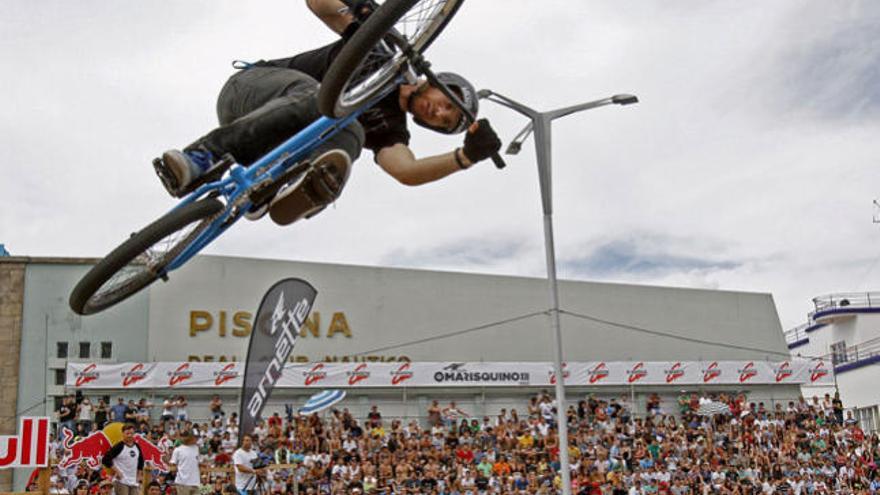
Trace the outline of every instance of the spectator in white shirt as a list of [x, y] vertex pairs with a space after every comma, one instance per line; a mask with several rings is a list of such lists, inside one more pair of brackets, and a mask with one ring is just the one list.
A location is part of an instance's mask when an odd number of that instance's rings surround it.
[[175, 485], [177, 495], [195, 495], [198, 493], [200, 484], [199, 453], [196, 443], [196, 437], [189, 431], [184, 431], [181, 435], [182, 444], [173, 450], [170, 461], [172, 469], [176, 470]]
[[250, 434], [245, 434], [242, 438], [241, 447], [234, 452], [233, 457], [233, 463], [235, 467], [235, 485], [240, 494], [245, 495], [256, 492], [257, 476], [263, 476], [265, 471], [261, 469], [254, 469], [253, 462], [257, 459], [258, 455], [257, 451], [253, 449], [253, 439]]

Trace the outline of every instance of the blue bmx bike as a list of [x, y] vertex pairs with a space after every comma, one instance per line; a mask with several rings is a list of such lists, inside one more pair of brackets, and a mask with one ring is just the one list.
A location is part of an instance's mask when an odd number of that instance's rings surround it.
[[[243, 167], [227, 155], [204, 176], [208, 177], [168, 213], [133, 235], [96, 264], [78, 283], [72, 291], [69, 302], [73, 311], [82, 315], [94, 314], [118, 303], [159, 279], [168, 280], [168, 274], [182, 266], [251, 210], [270, 200], [281, 187], [307, 172], [312, 166], [308, 158], [322, 143], [353, 121], [401, 83], [423, 76], [443, 92], [472, 122], [474, 117], [462, 104], [456, 94], [436, 78], [422, 54], [442, 31], [457, 11], [463, 0], [388, 0], [377, 7], [342, 49], [326, 73], [318, 94], [318, 106], [321, 117], [254, 163]], [[504, 164], [496, 154], [493, 159], [499, 168]]]

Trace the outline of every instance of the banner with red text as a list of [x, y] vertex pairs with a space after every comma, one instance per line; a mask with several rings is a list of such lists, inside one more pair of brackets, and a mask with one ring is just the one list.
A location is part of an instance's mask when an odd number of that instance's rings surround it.
[[[551, 362], [355, 362], [351, 363], [287, 363], [275, 386], [285, 388], [429, 387], [508, 386], [551, 386], [556, 383]], [[793, 359], [788, 361], [671, 361], [667, 362], [621, 361], [566, 362], [563, 369], [566, 385], [575, 386], [708, 385], [789, 384], [824, 385], [833, 384], [833, 368], [829, 360], [815, 359]], [[163, 362], [159, 363], [126, 363], [118, 364], [68, 363], [66, 387], [76, 389], [123, 389], [127, 388], [172, 389], [199, 388], [204, 389], [241, 387], [242, 363]]]

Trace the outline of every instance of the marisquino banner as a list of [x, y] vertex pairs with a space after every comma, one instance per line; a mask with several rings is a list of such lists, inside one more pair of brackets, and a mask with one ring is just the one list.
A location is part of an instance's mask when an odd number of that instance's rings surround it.
[[[429, 387], [505, 386], [550, 386], [555, 385], [552, 362], [418, 362], [362, 363], [314, 363], [286, 365], [273, 386], [287, 388]], [[833, 368], [829, 359], [793, 359], [785, 361], [673, 361], [666, 362], [618, 361], [570, 362], [564, 364], [565, 384], [578, 386], [705, 385], [792, 384], [833, 385]], [[108, 365], [69, 362], [66, 387], [76, 389], [114, 389], [137, 388], [172, 389], [198, 388], [205, 389], [242, 387], [242, 363], [127, 363]]]

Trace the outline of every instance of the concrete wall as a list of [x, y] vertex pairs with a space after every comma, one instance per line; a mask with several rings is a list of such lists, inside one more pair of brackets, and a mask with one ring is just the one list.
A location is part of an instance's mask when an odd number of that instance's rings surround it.
[[[286, 277], [304, 278], [319, 290], [314, 309], [320, 316], [318, 336], [307, 334], [298, 341], [294, 354], [312, 361], [322, 361], [327, 356], [375, 355], [392, 359], [404, 356], [414, 361], [441, 360], [484, 361], [551, 361], [553, 348], [548, 318], [544, 313], [550, 306], [545, 280], [531, 278], [208, 256], [200, 256], [171, 276], [170, 284], [158, 284], [150, 290], [150, 360], [185, 360], [193, 354], [244, 358], [248, 335], [234, 336], [234, 315], [254, 313], [263, 294], [274, 282]], [[568, 315], [561, 316], [566, 360], [663, 360], [778, 359], [788, 353], [772, 297], [768, 294], [568, 281], [560, 283], [561, 309], [628, 325], [657, 330], [689, 338], [713, 340], [756, 349], [744, 350], [670, 339]], [[530, 317], [442, 339], [443, 334], [474, 328], [536, 312]], [[211, 323], [206, 330], [193, 332], [194, 315], [210, 315]], [[342, 315], [350, 334], [329, 332], [335, 315]]]
[[[25, 271], [26, 264], [7, 259], [0, 261], [0, 434], [7, 435], [17, 434], [17, 422], [19, 356], [21, 337], [22, 311], [24, 297]], [[12, 472], [3, 469], [0, 473], [0, 492], [12, 490]]]

